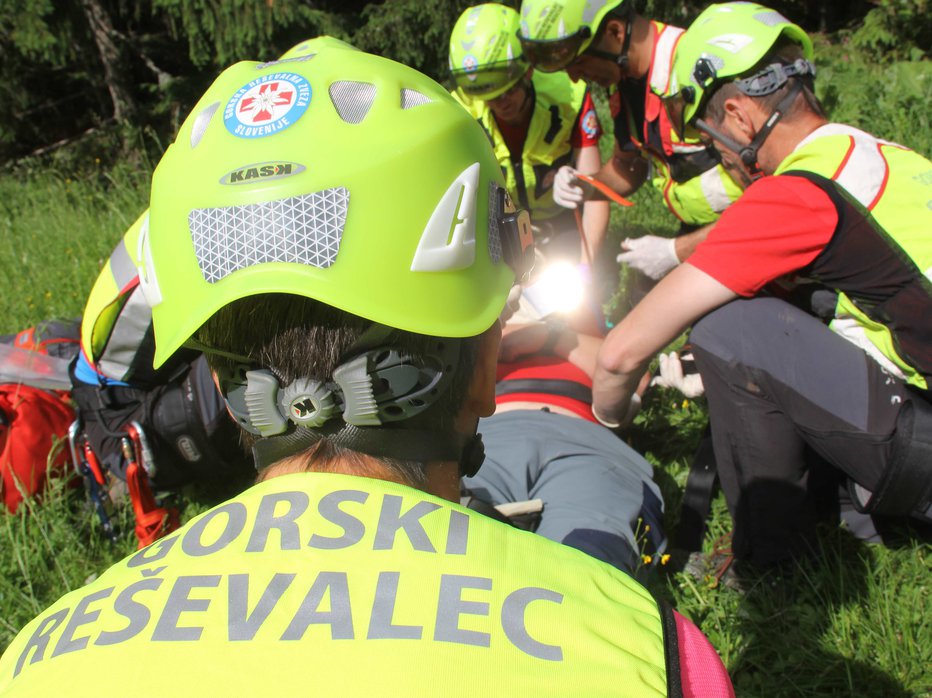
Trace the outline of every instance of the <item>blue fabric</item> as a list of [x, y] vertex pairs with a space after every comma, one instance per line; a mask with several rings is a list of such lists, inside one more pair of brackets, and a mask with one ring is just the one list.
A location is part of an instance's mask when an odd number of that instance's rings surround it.
[[109, 379], [97, 373], [87, 360], [82, 352], [77, 357], [74, 368], [74, 378], [84, 383], [90, 385], [110, 385], [127, 386], [130, 384], [120, 381]]

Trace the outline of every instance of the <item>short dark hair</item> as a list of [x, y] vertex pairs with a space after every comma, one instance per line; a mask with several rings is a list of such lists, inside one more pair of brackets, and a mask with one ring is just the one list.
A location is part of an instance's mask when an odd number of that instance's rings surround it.
[[[753, 97], [764, 107], [773, 111], [792, 86], [794, 80], [803, 80], [803, 90], [786, 112], [785, 116], [793, 116], [805, 108], [821, 117], [825, 118], [825, 112], [821, 103], [814, 93], [812, 76], [790, 78], [788, 82], [771, 94], [760, 97]], [[791, 64], [796, 60], [804, 57], [802, 47], [798, 44], [782, 37], [774, 47], [748, 74], [752, 74], [773, 63]], [[720, 124], [724, 117], [724, 107], [726, 100], [742, 94], [734, 82], [727, 82], [714, 91], [707, 99], [704, 113], [705, 119]]]
[[[208, 320], [197, 333], [197, 339], [206, 345], [230, 353], [247, 357], [274, 373], [283, 386], [301, 377], [322, 381], [331, 380], [333, 372], [360, 338], [373, 325], [371, 321], [308, 298], [286, 294], [263, 294], [240, 299], [224, 307]], [[463, 406], [475, 368], [479, 344], [479, 337], [455, 340], [460, 343], [460, 355], [449, 387], [428, 410], [404, 422], [412, 428], [453, 431], [455, 417]], [[298, 455], [308, 458], [308, 470], [328, 470], [330, 464], [339, 459], [347, 460], [360, 459], [360, 454], [325, 438]], [[438, 338], [394, 329], [384, 342], [405, 357], [417, 359], [428, 355]], [[420, 487], [425, 481], [424, 463], [385, 458], [378, 458], [384, 465], [398, 474], [409, 484]], [[237, 361], [217, 354], [208, 354], [208, 362], [214, 371], [232, 371]], [[251, 447], [258, 437], [243, 430], [241, 440], [246, 448]]]

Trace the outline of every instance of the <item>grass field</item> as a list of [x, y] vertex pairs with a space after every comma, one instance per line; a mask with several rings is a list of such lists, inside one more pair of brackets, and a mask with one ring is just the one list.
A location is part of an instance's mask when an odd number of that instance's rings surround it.
[[[717, 647], [733, 677], [739, 696], [852, 696], [879, 697], [932, 696], [932, 545], [906, 539], [889, 548], [859, 543], [840, 529], [823, 530], [819, 546], [796, 570], [779, 577], [765, 577], [741, 593], [662, 568], [648, 584], [699, 624]], [[145, 206], [149, 173], [146, 165], [105, 167], [92, 159], [64, 176], [46, 163], [25, 163], [0, 176], [0, 264], [7, 287], [0, 300], [0, 333], [15, 331], [45, 318], [77, 316], [100, 268], [117, 239]], [[57, 484], [40, 504], [31, 503], [15, 515], [0, 514], [0, 647], [5, 647], [19, 628], [65, 591], [73, 589], [134, 549], [130, 527], [116, 546], [105, 541], [79, 493]], [[824, 63], [819, 90], [834, 116], [932, 155], [932, 74], [928, 62], [906, 62], [881, 66], [868, 63], [842, 46], [821, 45]], [[667, 503], [669, 531], [674, 531], [689, 459], [706, 424], [703, 400], [689, 401], [677, 393], [662, 390], [651, 393], [630, 441], [654, 463]], [[674, 227], [653, 192], [640, 192], [631, 211], [613, 213], [612, 241], [650, 230], [671, 233]], [[185, 496], [187, 518], [223, 499], [225, 492], [190, 491]], [[721, 495], [714, 504], [706, 547], [731, 528]], [[618, 308], [624, 308], [633, 280], [621, 277]]]

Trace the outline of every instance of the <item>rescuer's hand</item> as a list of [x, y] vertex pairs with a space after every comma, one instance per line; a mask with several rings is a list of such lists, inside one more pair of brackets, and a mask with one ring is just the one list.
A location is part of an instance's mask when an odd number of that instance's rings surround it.
[[553, 198], [556, 203], [563, 207], [570, 209], [575, 209], [584, 199], [584, 191], [578, 184], [579, 181], [576, 176], [576, 172], [572, 167], [564, 165], [557, 172], [554, 178], [553, 187]]
[[693, 359], [692, 353], [687, 353], [680, 357], [675, 351], [668, 354], [659, 354], [659, 374], [653, 378], [650, 384], [677, 389], [687, 398], [694, 398], [700, 396], [705, 392], [701, 376], [698, 372], [689, 372], [684, 369], [683, 362], [691, 363]]
[[618, 262], [627, 264], [655, 280], [659, 280], [680, 263], [676, 253], [674, 239], [651, 235], [646, 235], [639, 238], [627, 238], [620, 245], [625, 251], [616, 258]]

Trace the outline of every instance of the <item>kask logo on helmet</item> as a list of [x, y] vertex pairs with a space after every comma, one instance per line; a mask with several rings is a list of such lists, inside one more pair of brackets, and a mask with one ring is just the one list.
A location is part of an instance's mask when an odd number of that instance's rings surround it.
[[224, 110], [224, 122], [228, 131], [236, 136], [244, 138], [258, 138], [276, 133], [295, 123], [305, 112], [311, 100], [311, 87], [308, 81], [300, 75], [280, 72], [263, 76], [246, 84], [231, 97]]
[[298, 174], [307, 169], [302, 165], [297, 163], [281, 161], [283, 162], [265, 162], [246, 165], [227, 173], [219, 180], [221, 184], [233, 185], [240, 184], [248, 184], [260, 180], [278, 179]]

